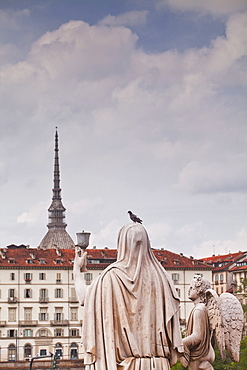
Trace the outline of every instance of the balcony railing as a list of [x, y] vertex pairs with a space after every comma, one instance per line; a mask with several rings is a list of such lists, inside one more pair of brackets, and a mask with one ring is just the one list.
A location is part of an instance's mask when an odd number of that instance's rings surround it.
[[27, 327], [32, 326], [37, 326], [38, 322], [37, 320], [20, 320], [19, 323], [20, 326], [24, 327], [25, 326], [29, 326]]
[[39, 297], [39, 302], [42, 303], [48, 303], [49, 301], [49, 297]]
[[8, 303], [17, 303], [17, 297], [8, 297]]
[[69, 320], [51, 320], [50, 322], [52, 326], [67, 326], [69, 322]]
[[25, 278], [25, 282], [29, 284], [30, 282], [31, 284], [31, 278]]

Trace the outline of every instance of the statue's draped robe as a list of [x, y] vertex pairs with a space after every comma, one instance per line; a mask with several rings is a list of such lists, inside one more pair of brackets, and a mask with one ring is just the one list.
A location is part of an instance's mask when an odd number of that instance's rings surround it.
[[[192, 310], [189, 316], [187, 326], [186, 337], [190, 336], [191, 343], [188, 349], [185, 345], [184, 352], [184, 357], [186, 358], [187, 362], [199, 360], [204, 360], [208, 355], [210, 350], [211, 342], [211, 338], [209, 320], [207, 310], [205, 304], [199, 302]], [[198, 338], [198, 334], [195, 331], [195, 325], [200, 325], [200, 338]], [[197, 321], [195, 324], [195, 314], [197, 314]]]
[[177, 349], [182, 352], [182, 342], [179, 324], [179, 298], [167, 273], [154, 256], [151, 249], [146, 231], [142, 225], [136, 224], [128, 224], [120, 230], [118, 241], [118, 256], [117, 261], [108, 267], [92, 284], [88, 289], [85, 299], [83, 334], [82, 338], [85, 349], [85, 360], [86, 370], [148, 370], [152, 369], [161, 370], [170, 369], [170, 364], [174, 364], [177, 359]]

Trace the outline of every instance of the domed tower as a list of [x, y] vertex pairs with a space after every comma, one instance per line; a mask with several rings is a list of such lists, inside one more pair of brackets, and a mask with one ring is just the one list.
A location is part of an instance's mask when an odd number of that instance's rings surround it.
[[55, 144], [54, 175], [54, 186], [52, 190], [53, 194], [51, 205], [48, 209], [49, 217], [48, 226], [48, 231], [42, 240], [38, 248], [41, 249], [58, 249], [68, 249], [75, 248], [75, 245], [72, 239], [66, 230], [65, 215], [65, 208], [62, 203], [60, 183], [59, 155], [58, 142], [58, 136], [57, 129], [56, 127], [55, 140]]

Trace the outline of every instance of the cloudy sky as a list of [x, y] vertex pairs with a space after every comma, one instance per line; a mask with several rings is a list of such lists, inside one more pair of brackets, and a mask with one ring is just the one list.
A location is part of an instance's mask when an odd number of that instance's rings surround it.
[[67, 231], [76, 242], [76, 232], [86, 230], [92, 233], [90, 246], [115, 248], [119, 228], [129, 221], [126, 211], [131, 210], [143, 219], [154, 248], [163, 248], [190, 256], [201, 257], [247, 249], [247, 208], [246, 193], [247, 183], [246, 126], [247, 46], [247, 0], [103, 0], [0, 0], [1, 83], [0, 156], [0, 246], [24, 243], [36, 248], [47, 231], [47, 209], [51, 201], [53, 180], [54, 141], [55, 127], [58, 126], [62, 197], [66, 209]]

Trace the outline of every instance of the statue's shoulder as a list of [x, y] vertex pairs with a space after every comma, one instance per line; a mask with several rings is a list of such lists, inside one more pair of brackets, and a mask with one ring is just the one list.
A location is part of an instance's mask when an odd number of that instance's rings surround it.
[[207, 313], [207, 309], [204, 303], [201, 302], [199, 303], [195, 306], [194, 311], [199, 311], [205, 313], [203, 312]]

